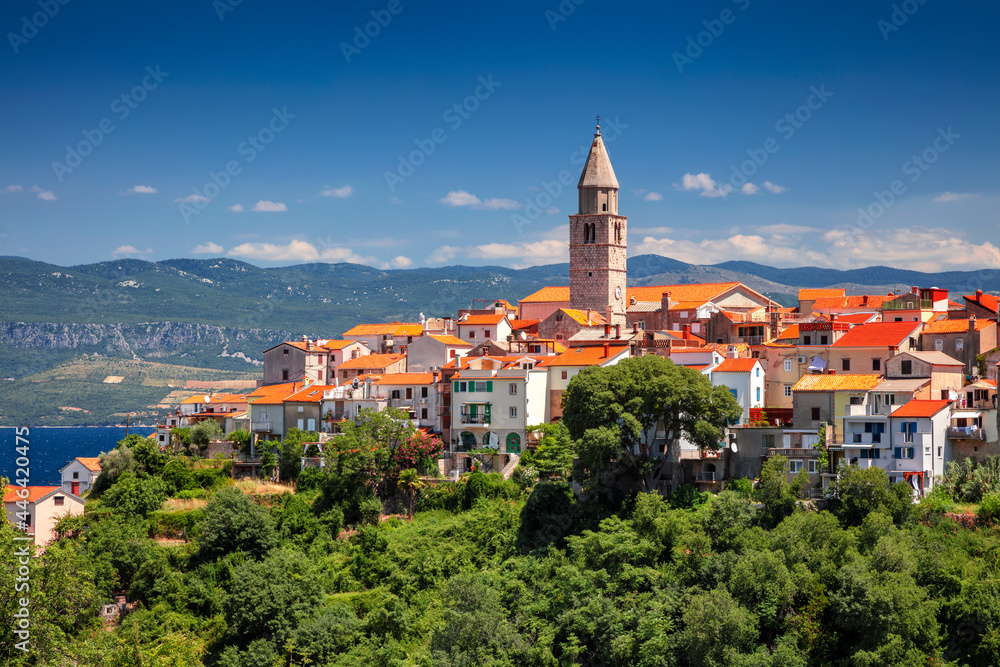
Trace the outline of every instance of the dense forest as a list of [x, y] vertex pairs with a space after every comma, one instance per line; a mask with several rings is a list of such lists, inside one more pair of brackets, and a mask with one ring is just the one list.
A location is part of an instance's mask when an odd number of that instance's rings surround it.
[[[421, 435], [391, 412], [365, 415], [326, 449], [323, 468], [298, 469], [309, 434], [294, 432], [271, 452], [264, 472], [295, 480], [281, 485], [262, 480], [232, 481], [232, 461], [201, 458], [198, 436], [176, 453], [161, 452], [150, 440], [132, 435], [102, 457], [102, 472], [83, 515], [62, 520], [59, 539], [31, 561], [29, 593], [14, 593], [19, 569], [13, 526], [0, 525], [0, 611], [5, 619], [0, 655], [3, 665], [76, 665], [270, 667], [297, 665], [543, 666], [596, 665], [759, 666], [1000, 665], [1000, 535], [993, 523], [1000, 515], [1000, 464], [954, 465], [936, 491], [919, 503], [877, 468], [844, 467], [832, 496], [819, 505], [803, 501], [800, 479], [790, 484], [782, 457], [770, 459], [758, 480], [734, 480], [729, 489], [715, 496], [682, 486], [670, 496], [623, 491], [627, 468], [605, 467], [600, 477], [579, 472], [573, 458], [596, 470], [614, 437], [628, 437], [630, 419], [642, 414], [638, 403], [609, 401], [607, 409], [630, 411], [617, 424], [578, 431], [585, 419], [545, 427], [538, 448], [526, 453], [512, 479], [475, 471], [454, 483], [426, 474], [440, 451], [440, 440]], [[598, 400], [623, 390], [615, 371], [581, 373], [577, 399], [599, 388]], [[31, 652], [18, 651], [14, 614], [29, 594]], [[129, 614], [104, 622], [97, 611], [117, 594], [128, 595]], [[978, 524], [951, 519], [956, 501], [978, 506]], [[655, 384], [686, 395], [698, 389], [693, 375]], [[575, 494], [566, 477], [577, 474], [584, 491]], [[684, 428], [707, 430], [705, 415]], [[621, 374], [656, 368], [631, 363]]]

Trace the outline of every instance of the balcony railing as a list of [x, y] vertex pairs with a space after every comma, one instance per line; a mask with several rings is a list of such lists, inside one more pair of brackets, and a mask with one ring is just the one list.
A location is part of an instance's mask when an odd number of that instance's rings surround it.
[[984, 430], [978, 428], [974, 430], [970, 427], [948, 427], [946, 431], [946, 437], [952, 439], [966, 439], [982, 441], [986, 441], [986, 434]]
[[256, 431], [263, 431], [268, 432], [272, 430], [272, 423], [269, 421], [254, 421], [251, 426], [251, 430]]
[[734, 344], [762, 345], [764, 341], [769, 340], [769, 338], [765, 336], [758, 336], [745, 336], [732, 338], [731, 341]]
[[491, 423], [489, 418], [485, 415], [460, 415], [460, 424], [465, 425], [483, 425], [487, 426]]
[[844, 445], [849, 446], [852, 444], [868, 445], [879, 444], [883, 441], [883, 434], [879, 433], [869, 433], [849, 432], [845, 434]]
[[819, 454], [818, 450], [811, 448], [767, 448], [764, 455], [769, 458], [775, 456], [783, 456], [787, 458], [816, 458]]
[[854, 405], [845, 405], [844, 417], [887, 417], [894, 410], [900, 405], [893, 405], [877, 406], [873, 404]]
[[717, 472], [701, 472], [696, 474], [696, 481], [704, 483], [713, 483], [717, 481]]

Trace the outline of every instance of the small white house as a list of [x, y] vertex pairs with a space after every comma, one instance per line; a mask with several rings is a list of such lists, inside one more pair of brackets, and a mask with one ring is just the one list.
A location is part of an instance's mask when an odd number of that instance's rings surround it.
[[64, 491], [79, 496], [88, 491], [92, 488], [101, 471], [99, 457], [77, 457], [60, 470], [61, 478], [61, 486]]
[[33, 538], [34, 544], [38, 547], [43, 548], [56, 537], [55, 524], [66, 515], [84, 514], [84, 501], [75, 494], [65, 492], [58, 486], [8, 486], [4, 496], [4, 502], [7, 519]]
[[749, 419], [749, 409], [754, 408], [764, 407], [765, 378], [765, 372], [758, 359], [750, 358], [730, 358], [723, 361], [710, 371], [710, 380], [714, 386], [724, 386], [730, 390], [742, 409], [741, 423], [746, 423]]

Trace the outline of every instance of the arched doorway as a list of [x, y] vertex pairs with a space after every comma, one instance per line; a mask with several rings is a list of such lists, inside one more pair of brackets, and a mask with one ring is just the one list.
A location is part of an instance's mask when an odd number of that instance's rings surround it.
[[519, 454], [521, 449], [521, 439], [519, 433], [511, 433], [507, 435], [506, 442], [506, 452]]

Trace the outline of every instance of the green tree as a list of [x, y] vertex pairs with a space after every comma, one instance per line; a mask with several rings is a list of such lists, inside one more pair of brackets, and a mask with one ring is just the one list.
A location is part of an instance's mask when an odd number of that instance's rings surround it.
[[250, 498], [234, 487], [227, 487], [217, 493], [209, 502], [204, 511], [204, 518], [201, 526], [202, 534], [198, 540], [200, 557], [210, 561], [232, 552], [241, 551], [252, 558], [261, 558], [277, 545], [277, 538], [274, 521], [267, 511], [254, 503]]
[[191, 443], [202, 449], [206, 449], [211, 441], [222, 436], [222, 431], [217, 422], [213, 419], [206, 419], [197, 423], [191, 430]]
[[99, 461], [101, 471], [93, 485], [93, 495], [99, 495], [114, 484], [123, 473], [130, 472], [135, 473], [141, 470], [141, 466], [136, 460], [130, 448], [124, 446], [120, 446], [110, 452], [100, 454]]
[[830, 508], [845, 526], [860, 526], [867, 515], [876, 511], [881, 511], [891, 517], [896, 524], [904, 523], [913, 513], [912, 492], [908, 484], [891, 484], [887, 472], [875, 466], [862, 470], [856, 465], [842, 465], [839, 470], [839, 475], [832, 485], [834, 498]]
[[233, 443], [236, 448], [242, 453], [249, 456], [251, 449], [252, 435], [250, 431], [242, 429], [236, 429], [227, 436], [227, 440]]
[[420, 479], [417, 469], [411, 468], [400, 472], [399, 478], [397, 483], [400, 490], [404, 491], [407, 495], [409, 500], [408, 509], [408, 513], [412, 518], [413, 510], [414, 500], [418, 491], [425, 485]]
[[417, 431], [407, 414], [395, 408], [388, 408], [382, 411], [370, 409], [361, 410], [357, 423], [348, 420], [344, 432], [327, 448], [328, 466], [338, 474], [345, 474], [355, 479], [360, 484], [374, 490], [381, 479], [392, 472], [394, 451], [413, 437]]
[[445, 588], [444, 598], [446, 606], [443, 625], [434, 633], [431, 644], [437, 664], [453, 667], [473, 667], [479, 665], [514, 665], [527, 663], [527, 646], [513, 624], [508, 619], [499, 594], [481, 574], [458, 575], [449, 581]]
[[194, 473], [190, 467], [185, 461], [178, 458], [173, 458], [165, 465], [161, 474], [161, 478], [167, 486], [168, 494], [175, 495], [181, 491], [197, 488], [197, 484]]
[[723, 586], [706, 592], [699, 592], [693, 596], [683, 616], [681, 644], [692, 667], [711, 667], [735, 664], [740, 655], [752, 652], [758, 636], [756, 621], [753, 614], [738, 603]]
[[278, 467], [281, 477], [285, 479], [296, 480], [301, 470], [303, 452], [305, 443], [314, 443], [319, 441], [319, 435], [315, 432], [304, 431], [294, 427], [289, 429], [284, 438], [278, 446]]
[[526, 453], [522, 460], [522, 465], [532, 465], [544, 477], [560, 477], [568, 480], [572, 471], [572, 465], [575, 452], [573, 441], [565, 424], [560, 421], [553, 424], [543, 424], [527, 427], [529, 432], [541, 432], [541, 436], [533, 453]]
[[100, 503], [120, 514], [144, 516], [157, 509], [167, 497], [167, 485], [158, 477], [138, 476], [134, 473], [128, 472], [121, 475], [115, 484], [104, 493]]
[[757, 500], [764, 505], [760, 516], [761, 524], [766, 528], [773, 528], [794, 511], [796, 504], [796, 496], [787, 480], [787, 459], [782, 456], [772, 456], [763, 466], [756, 494]]
[[[654, 491], [668, 469], [669, 461], [678, 459], [680, 438], [685, 437], [704, 449], [716, 449], [724, 427], [738, 419], [742, 410], [727, 388], [713, 387], [705, 375], [653, 355], [624, 360], [615, 366], [586, 368], [574, 377], [563, 396], [563, 420], [572, 438], [579, 441], [578, 450], [585, 467], [592, 473], [618, 464], [635, 476], [645, 492]], [[656, 439], [666, 433], [667, 444], [661, 448]]]

